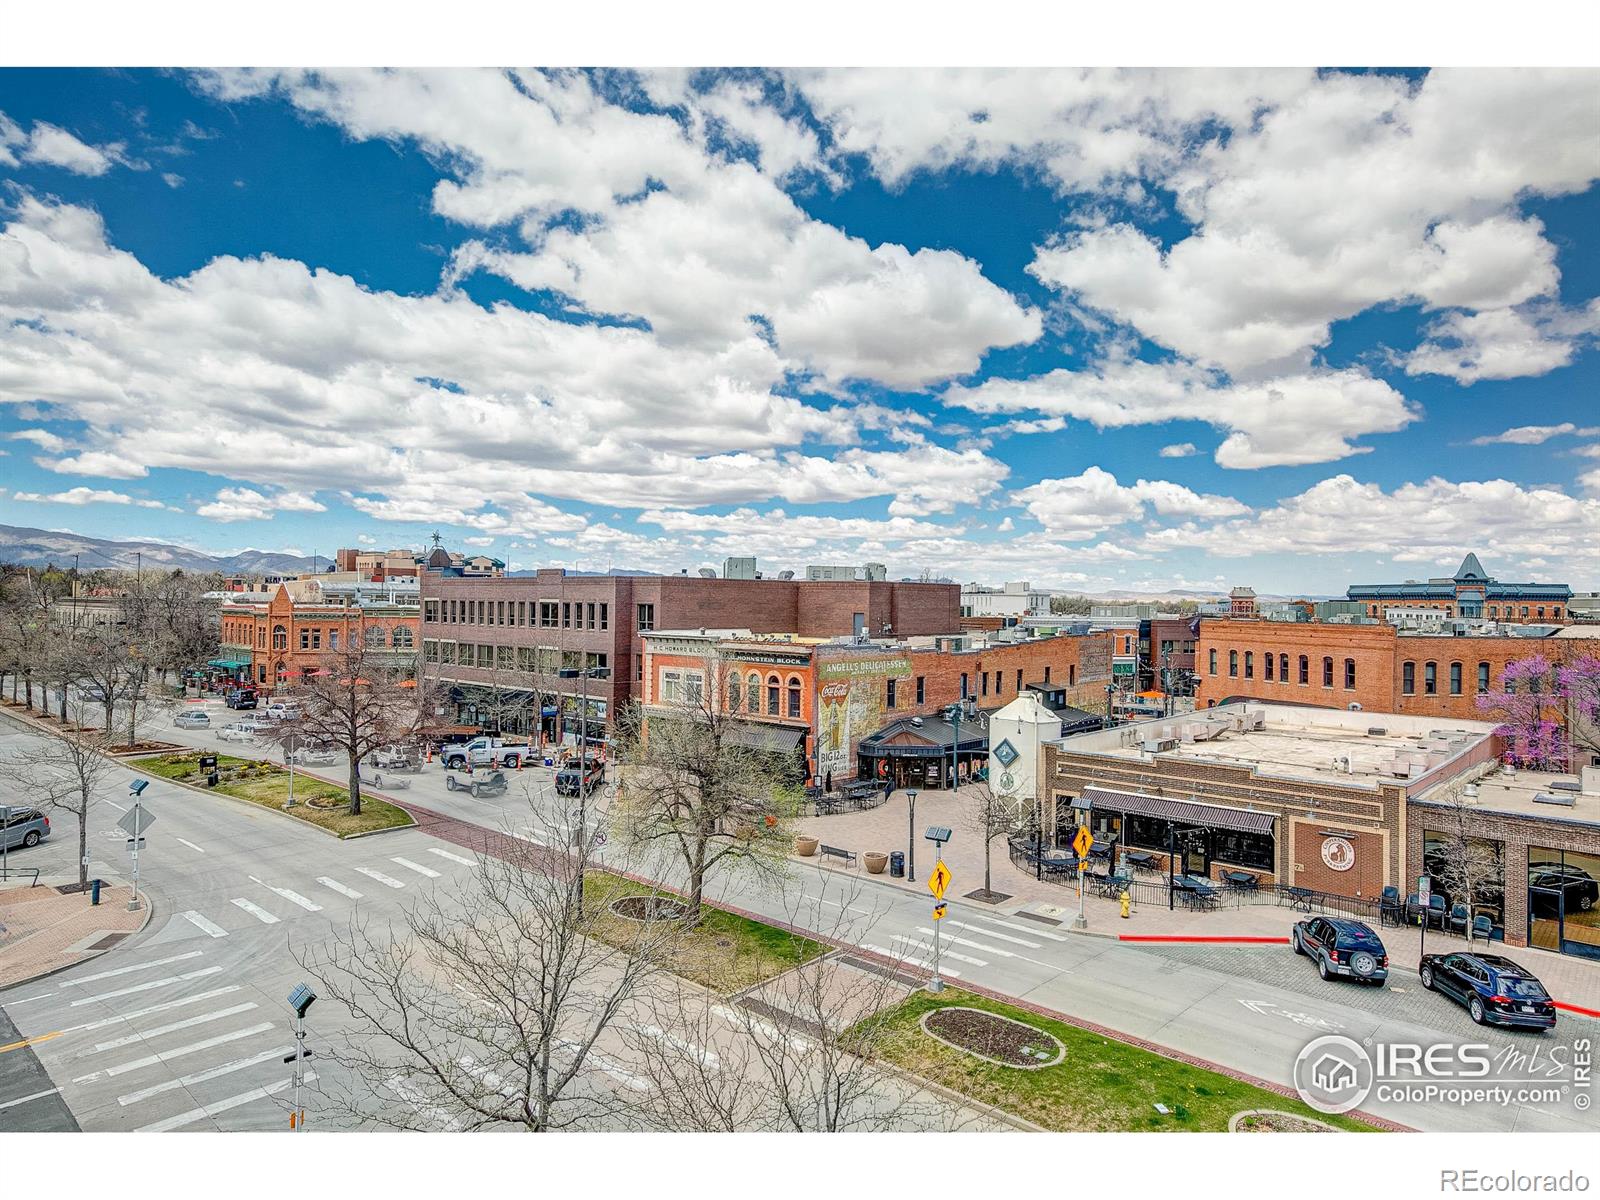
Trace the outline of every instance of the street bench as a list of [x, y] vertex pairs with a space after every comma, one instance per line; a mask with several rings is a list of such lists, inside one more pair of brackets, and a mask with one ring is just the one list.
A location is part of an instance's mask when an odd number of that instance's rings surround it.
[[857, 858], [856, 853], [842, 848], [821, 844], [819, 848], [819, 855], [823, 857], [833, 857], [843, 859], [848, 867], [856, 864]]

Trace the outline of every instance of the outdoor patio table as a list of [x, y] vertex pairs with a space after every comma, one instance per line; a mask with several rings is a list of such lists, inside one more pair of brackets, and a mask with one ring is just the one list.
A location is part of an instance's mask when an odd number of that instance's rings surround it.
[[1126, 856], [1129, 863], [1137, 869], [1142, 870], [1154, 870], [1155, 856], [1149, 853], [1140, 851], [1129, 851]]
[[1312, 909], [1312, 898], [1314, 893], [1309, 889], [1291, 886], [1283, 890], [1283, 894], [1288, 898], [1293, 908], [1299, 911], [1309, 913]]

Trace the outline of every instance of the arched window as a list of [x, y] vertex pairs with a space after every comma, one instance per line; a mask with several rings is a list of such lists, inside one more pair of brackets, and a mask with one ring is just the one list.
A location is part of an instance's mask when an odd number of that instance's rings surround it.
[[413, 634], [408, 626], [397, 626], [393, 633], [393, 645], [397, 648], [410, 649], [413, 645]]
[[1280, 654], [1279, 673], [1280, 682], [1287, 684], [1289, 681], [1289, 658], [1287, 654]]
[[771, 716], [778, 716], [780, 712], [780, 681], [778, 675], [769, 675], [767, 682], [767, 714]]
[[1556, 620], [1560, 620], [1562, 615], [1562, 611], [1560, 606], [1555, 606], [1552, 610], [1552, 619]]
[[375, 625], [367, 628], [362, 634], [365, 645], [373, 649], [382, 648], [386, 645], [386, 632], [384, 627]]
[[1545, 616], [1545, 610], [1544, 606], [1539, 606], [1537, 609], [1537, 618], [1542, 621]]
[[1254, 677], [1254, 654], [1250, 651], [1244, 651], [1244, 677], [1249, 679]]
[[1275, 659], [1272, 653], [1268, 652], [1263, 654], [1264, 679], [1272, 682], [1275, 678]]
[[787, 703], [786, 712], [788, 717], [798, 719], [801, 715], [801, 687], [799, 679], [791, 676], [787, 685]]
[[746, 691], [746, 708], [752, 714], [759, 714], [761, 710], [761, 684], [759, 675], [752, 673], [747, 676]]
[[1424, 694], [1433, 695], [1437, 694], [1437, 662], [1429, 661], [1424, 664]]
[[1463, 664], [1458, 661], [1452, 661], [1449, 668], [1449, 682], [1450, 694], [1457, 696], [1462, 695], [1463, 681]]
[[1477, 665], [1477, 693], [1481, 694], [1489, 692], [1490, 687], [1490, 664], [1486, 661], [1480, 661]]
[[1298, 659], [1298, 683], [1306, 686], [1309, 682], [1309, 658], [1305, 655], [1300, 655]]
[[727, 706], [729, 711], [739, 711], [741, 703], [742, 679], [735, 673], [731, 673], [728, 678], [727, 685]]
[[1411, 695], [1415, 693], [1415, 661], [1405, 661], [1402, 665], [1402, 694]]
[[288, 676], [288, 670], [287, 665], [281, 661], [276, 664], [274, 672], [275, 679], [278, 685], [282, 686], [286, 683]]
[[1322, 686], [1329, 688], [1333, 687], [1333, 673], [1334, 667], [1332, 658], [1325, 656], [1322, 661]]
[[1345, 658], [1344, 663], [1344, 687], [1348, 690], [1354, 690], [1357, 686], [1356, 663], [1353, 658]]
[[1216, 648], [1209, 649], [1209, 674], [1213, 676], [1217, 675], [1218, 671], [1218, 652]]
[[1229, 650], [1229, 677], [1238, 677], [1238, 650]]
[[288, 650], [288, 631], [282, 624], [273, 626], [272, 637], [272, 649], [277, 650]]

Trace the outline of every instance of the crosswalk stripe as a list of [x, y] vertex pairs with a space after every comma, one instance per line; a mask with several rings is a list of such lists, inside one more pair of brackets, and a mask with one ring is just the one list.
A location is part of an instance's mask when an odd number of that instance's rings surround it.
[[742, 1014], [726, 1006], [718, 1005], [711, 1010], [726, 1021], [737, 1030], [752, 1028], [758, 1030], [774, 1041], [786, 1042], [795, 1050], [805, 1052], [811, 1050], [811, 1044], [807, 1039], [797, 1034], [792, 1034], [747, 1012]]
[[331, 889], [352, 899], [360, 899], [364, 894], [328, 877], [318, 877], [317, 882]]
[[[584, 1062], [593, 1066], [609, 1076], [636, 1091], [649, 1091], [651, 1086], [648, 1081], [626, 1070], [609, 1058], [591, 1048], [584, 1056]], [[580, 1048], [579, 1044], [563, 1039], [557, 1039], [554, 1045], [570, 1054], [575, 1054]]]
[[[1064, 943], [1069, 940], [1068, 936], [1052, 932], [1029, 925], [1025, 925], [976, 912], [966, 914], [974, 918], [999, 927], [1060, 943]], [[983, 932], [990, 932], [986, 927]]]
[[532, 827], [528, 827], [521, 831], [513, 833], [512, 836], [522, 840], [532, 842], [543, 847], [547, 845], [543, 838], [535, 834]]
[[1004, 941], [1035, 949], [1041, 948], [1041, 944], [997, 931], [988, 927], [971, 925], [963, 922], [950, 919], [948, 923], [953, 926], [965, 929]]
[[[951, 934], [947, 933], [942, 935], [944, 941], [986, 951], [1004, 957], [1018, 957], [1015, 953], [1009, 950], [996, 946], [989, 945]], [[918, 927], [918, 932], [931, 937], [934, 931], [928, 927]]]
[[436, 847], [428, 847], [429, 852], [462, 865], [475, 866], [476, 860]]
[[133, 986], [113, 992], [84, 997], [71, 1002], [70, 1008], [149, 990], [175, 983], [222, 973], [223, 967], [214, 966]]
[[204, 849], [193, 843], [183, 838], [179, 837], [174, 839], [191, 849], [202, 854], [207, 853]]
[[[291, 1086], [292, 1080], [287, 1078], [268, 1085], [259, 1087], [226, 1099], [141, 1127], [137, 1132], [162, 1132], [182, 1127], [209, 1116], [213, 1116], [254, 1101], [275, 1095]], [[317, 1079], [316, 1072], [307, 1072], [302, 1082], [309, 1084]]]
[[147, 1040], [173, 1032], [256, 1009], [258, 1005], [252, 1001], [242, 1004], [220, 1009], [153, 1029], [96, 1044], [88, 1053], [98, 1053]]
[[[964, 962], [976, 966], [989, 966], [988, 962], [958, 952], [941, 943], [940, 952], [941, 961], [946, 958]], [[905, 935], [893, 935], [892, 940], [907, 942], [919, 950], [931, 952], [931, 947], [930, 943]]]
[[706, 1068], [716, 1070], [720, 1068], [720, 1059], [714, 1052], [653, 1025], [639, 1026], [639, 1032], [655, 1040], [664, 1042], [692, 1056]]
[[240, 985], [230, 985], [122, 1014], [97, 1020], [68, 1028], [62, 1033], [70, 1033], [91, 1031], [123, 1023], [149, 1015], [191, 1005], [241, 990]]
[[400, 856], [392, 856], [390, 861], [429, 878], [439, 878], [442, 873]]
[[167, 1062], [182, 1056], [255, 1035], [274, 1028], [270, 1021], [221, 1035], [97, 1071], [73, 1080], [74, 1084], [89, 1082], [103, 1078], [112, 1078], [132, 1071]]
[[266, 924], [279, 923], [279, 917], [264, 909], [245, 898], [234, 898], [229, 902], [256, 917], [256, 918]]
[[175, 1089], [204, 1082], [275, 1059], [279, 1060], [295, 1050], [291, 1045], [268, 1050], [251, 1057], [236, 1060], [155, 1085], [118, 1098], [119, 1105], [126, 1106]]
[[404, 882], [373, 869], [358, 866], [354, 868], [359, 872], [386, 886], [397, 889], [406, 887]]
[[177, 915], [188, 921], [213, 938], [219, 938], [227, 935], [227, 931], [201, 914], [191, 910], [186, 910]]
[[262, 880], [254, 876], [249, 876], [250, 880], [272, 891], [281, 897], [309, 911], [322, 911], [322, 906], [312, 901], [300, 894], [290, 889], [267, 884]]
[[[903, 962], [906, 962], [932, 970], [932, 959], [924, 959], [902, 952], [869, 943], [863, 943], [863, 948]], [[956, 970], [941, 967], [941, 976], [959, 978], [961, 973]]]
[[191, 959], [202, 955], [202, 951], [197, 950], [170, 957], [132, 965], [102, 972], [63, 982], [59, 986], [63, 988], [77, 987], [87, 983]]
[[59, 1093], [60, 1088], [53, 1088], [0, 1103], [0, 1110], [8, 1109], [31, 1101], [44, 1098]]

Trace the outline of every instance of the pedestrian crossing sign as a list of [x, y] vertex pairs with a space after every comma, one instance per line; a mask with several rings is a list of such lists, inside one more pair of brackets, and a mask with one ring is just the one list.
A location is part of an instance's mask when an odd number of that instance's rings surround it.
[[1092, 835], [1086, 826], [1080, 826], [1073, 839], [1072, 848], [1079, 858], [1085, 857], [1093, 843]]
[[932, 915], [934, 920], [939, 920], [945, 917], [947, 909], [947, 905], [941, 902], [934, 907]]
[[950, 872], [943, 862], [939, 860], [929, 878], [928, 883], [929, 890], [935, 898], [942, 899], [951, 877]]

